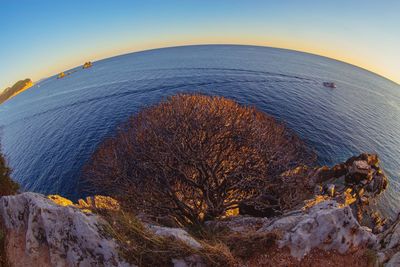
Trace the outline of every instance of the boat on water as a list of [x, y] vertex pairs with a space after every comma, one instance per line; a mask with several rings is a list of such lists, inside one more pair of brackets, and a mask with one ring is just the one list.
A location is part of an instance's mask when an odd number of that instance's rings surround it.
[[332, 88], [336, 88], [336, 84], [333, 82], [323, 82], [323, 84], [325, 87]]

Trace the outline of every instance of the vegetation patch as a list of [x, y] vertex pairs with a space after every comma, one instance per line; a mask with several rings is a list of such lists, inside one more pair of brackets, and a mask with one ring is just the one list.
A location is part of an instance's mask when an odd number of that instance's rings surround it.
[[275, 119], [253, 107], [244, 106], [223, 97], [183, 94], [170, 97], [158, 104], [144, 109], [119, 128], [115, 136], [101, 144], [84, 170], [84, 180], [93, 192], [110, 194], [120, 200], [127, 210], [148, 214], [158, 221], [168, 218], [171, 223], [179, 226], [200, 225], [205, 221], [223, 217], [232, 213], [240, 208], [240, 204], [247, 201], [256, 202], [258, 198], [271, 201], [273, 209], [281, 208], [275, 203], [284, 203], [278, 199], [286, 196], [279, 174], [297, 166], [314, 163], [314, 155], [296, 135]]
[[105, 233], [116, 239], [118, 243], [121, 257], [131, 263], [140, 266], [173, 266], [172, 260], [183, 259], [189, 257], [197, 257], [208, 266], [234, 266], [234, 259], [229, 250], [223, 243], [219, 243], [209, 244], [203, 241], [200, 241], [202, 248], [198, 249], [192, 247], [182, 241], [173, 238], [156, 235], [138, 219], [134, 215], [120, 211], [110, 211], [103, 210], [100, 215], [110, 224], [105, 227]]

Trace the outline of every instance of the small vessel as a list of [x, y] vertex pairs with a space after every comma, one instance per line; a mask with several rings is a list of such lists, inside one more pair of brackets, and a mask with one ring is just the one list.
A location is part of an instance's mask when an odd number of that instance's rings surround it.
[[326, 87], [332, 88], [336, 88], [336, 84], [333, 82], [323, 82], [323, 85]]

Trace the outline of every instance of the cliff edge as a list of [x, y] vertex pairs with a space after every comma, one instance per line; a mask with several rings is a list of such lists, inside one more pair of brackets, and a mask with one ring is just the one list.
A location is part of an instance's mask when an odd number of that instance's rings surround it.
[[386, 222], [369, 207], [369, 201], [384, 191], [387, 186], [387, 179], [380, 167], [378, 156], [371, 154], [361, 154], [331, 168], [326, 167], [297, 169], [282, 175], [282, 180], [288, 180], [290, 175], [303, 190], [309, 190], [301, 197], [312, 195], [309, 199], [303, 200], [301, 205], [294, 205], [281, 213], [270, 216], [259, 216], [264, 210], [257, 210], [257, 215], [243, 214], [247, 211], [255, 211], [247, 206], [240, 214], [206, 222], [200, 235], [198, 230], [163, 226], [146, 218], [145, 214], [129, 214], [123, 211], [117, 200], [99, 195], [74, 203], [57, 195], [47, 196], [29, 192], [0, 198], [0, 215], [2, 252], [6, 257], [8, 266], [154, 266], [155, 262], [162, 266], [345, 266], [400, 266], [400, 217], [393, 222]]

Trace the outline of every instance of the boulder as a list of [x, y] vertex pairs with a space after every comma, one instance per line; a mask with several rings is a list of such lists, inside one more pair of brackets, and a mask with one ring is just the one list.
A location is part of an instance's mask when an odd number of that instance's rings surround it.
[[201, 244], [188, 234], [184, 229], [180, 228], [172, 228], [153, 225], [147, 225], [148, 229], [154, 233], [156, 235], [165, 237], [169, 237], [183, 242], [189, 246], [195, 249], [200, 249], [202, 248]]
[[61, 206], [74, 206], [74, 203], [70, 200], [59, 195], [48, 195], [47, 198], [51, 200], [55, 203]]
[[[147, 224], [147, 228], [155, 234], [159, 236], [172, 238], [174, 240], [178, 240], [184, 243], [194, 249], [199, 250], [203, 248], [203, 246], [183, 229], [181, 228], [175, 228], [165, 227]], [[175, 259], [170, 259], [174, 267], [205, 267], [207, 266], [204, 262], [203, 258], [198, 255], [194, 254], [183, 258]]]
[[85, 214], [75, 207], [58, 205], [41, 194], [31, 193], [23, 193], [15, 196], [5, 196], [0, 199], [0, 220], [5, 236], [5, 254], [11, 266], [127, 266], [131, 266], [118, 256], [116, 242], [106, 235], [104, 229], [105, 222], [99, 217], [91, 213]]
[[116, 211], [120, 210], [120, 205], [118, 201], [113, 198], [112, 198], [108, 196], [97, 195], [93, 196], [90, 196], [86, 197], [86, 200], [80, 199], [78, 200], [78, 204], [75, 206], [81, 209], [96, 210], [109, 210]]
[[400, 266], [400, 252], [397, 252], [397, 253], [393, 255], [390, 259], [385, 265], [385, 267], [396, 267]]
[[376, 244], [376, 237], [368, 228], [361, 226], [353, 215], [349, 206], [344, 207], [335, 201], [329, 200], [318, 203], [310, 208], [303, 211], [293, 212], [282, 217], [267, 224], [258, 230], [258, 232], [280, 231], [284, 233], [283, 237], [279, 242], [280, 247], [288, 247], [293, 257], [301, 259], [313, 249], [316, 248], [329, 251], [334, 250], [343, 253], [349, 252], [353, 249], [369, 247]]
[[378, 235], [378, 243], [376, 248], [380, 253], [379, 261], [381, 264], [386, 263], [388, 264], [385, 266], [399, 266], [400, 260], [400, 213], [396, 220], [392, 223], [390, 227], [382, 233]]
[[335, 194], [335, 185], [333, 184], [326, 184], [323, 189], [324, 189], [324, 192], [331, 197], [333, 197]]
[[352, 164], [348, 169], [348, 173], [346, 174], [345, 179], [346, 183], [350, 183], [357, 184], [363, 180], [369, 179], [369, 176], [371, 171], [371, 167], [366, 160], [354, 160]]
[[86, 212], [90, 212], [92, 210], [109, 210], [116, 211], [120, 210], [120, 206], [119, 202], [115, 199], [108, 196], [103, 196], [99, 195], [91, 196], [86, 197], [86, 199], [79, 199], [77, 205], [70, 200], [58, 195], [48, 195], [47, 198], [51, 200], [55, 203], [61, 206], [73, 206], [78, 208]]
[[283, 172], [277, 179], [278, 187], [273, 191], [267, 190], [258, 197], [250, 200], [246, 200], [239, 204], [239, 214], [257, 217], [276, 217], [288, 211], [300, 208], [305, 200], [310, 199], [318, 195], [325, 195], [344, 205], [352, 205], [357, 211], [359, 215], [359, 219], [367, 215], [371, 211], [366, 211], [365, 208], [371, 199], [382, 193], [387, 188], [388, 180], [382, 169], [379, 166], [379, 160], [377, 154], [370, 154], [365, 153], [352, 157], [347, 160], [332, 167], [324, 166], [315, 168], [304, 166], [300, 166]]

